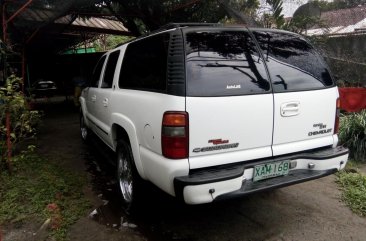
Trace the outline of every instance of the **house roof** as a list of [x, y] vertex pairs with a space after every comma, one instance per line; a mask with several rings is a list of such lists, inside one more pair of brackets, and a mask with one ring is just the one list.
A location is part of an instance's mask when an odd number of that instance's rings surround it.
[[331, 11], [321, 13], [321, 21], [325, 24], [326, 28], [317, 26], [315, 26], [307, 31], [306, 35], [320, 35], [329, 34], [327, 35], [342, 34], [358, 33], [366, 31], [366, 5], [356, 7], [347, 9], [342, 9]]
[[366, 5], [355, 7], [353, 8], [336, 10], [332, 11], [324, 12], [321, 15], [321, 20], [323, 20], [329, 27], [333, 27], [346, 26], [354, 25], [365, 19], [366, 19]]

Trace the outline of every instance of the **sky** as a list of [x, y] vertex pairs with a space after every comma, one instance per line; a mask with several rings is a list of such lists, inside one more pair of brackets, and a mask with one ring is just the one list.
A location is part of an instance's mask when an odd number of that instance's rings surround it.
[[285, 17], [291, 17], [295, 11], [296, 11], [298, 7], [308, 2], [308, 0], [283, 0], [283, 13]]

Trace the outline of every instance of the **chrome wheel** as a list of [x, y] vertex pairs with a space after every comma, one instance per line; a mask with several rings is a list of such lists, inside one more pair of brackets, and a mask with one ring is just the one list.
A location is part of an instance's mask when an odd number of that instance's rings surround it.
[[118, 154], [118, 179], [120, 188], [124, 201], [128, 204], [132, 202], [133, 190], [133, 173], [131, 163], [126, 154], [120, 149], [119, 153]]

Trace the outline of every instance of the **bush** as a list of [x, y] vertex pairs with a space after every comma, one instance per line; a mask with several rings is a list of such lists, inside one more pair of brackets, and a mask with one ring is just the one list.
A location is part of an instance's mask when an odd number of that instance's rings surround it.
[[350, 158], [360, 161], [364, 161], [366, 156], [366, 110], [362, 110], [361, 112], [357, 113], [348, 114], [341, 117], [340, 122], [340, 126], [339, 135], [340, 141], [342, 144], [350, 149]]
[[39, 112], [30, 110], [27, 103], [26, 98], [20, 90], [21, 79], [13, 75], [7, 79], [5, 86], [0, 88], [0, 155], [0, 165], [7, 151], [6, 144], [7, 128], [6, 124], [6, 120], [8, 113], [10, 116], [10, 138], [13, 149], [18, 144], [23, 141], [27, 138], [33, 137], [36, 133], [36, 129], [41, 117]]

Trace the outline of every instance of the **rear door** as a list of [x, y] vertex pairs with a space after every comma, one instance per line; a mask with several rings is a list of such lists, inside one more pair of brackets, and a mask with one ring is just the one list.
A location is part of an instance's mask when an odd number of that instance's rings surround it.
[[273, 120], [273, 97], [263, 62], [253, 41], [248, 32], [239, 29], [225, 30], [214, 30], [210, 31], [197, 29], [185, 31], [186, 51], [186, 81], [187, 85], [186, 110], [189, 115], [189, 137], [190, 149], [189, 160], [191, 169], [206, 167], [262, 158], [272, 156], [271, 146], [272, 142]]
[[274, 120], [273, 143], [273, 156], [306, 150], [324, 146], [332, 145], [334, 141], [333, 137], [336, 109], [336, 101], [338, 97], [338, 91], [333, 82], [328, 69], [322, 58], [314, 49], [303, 37], [287, 32], [258, 30], [253, 32], [261, 47], [264, 53], [264, 57], [269, 70], [274, 92]]
[[96, 116], [97, 122], [99, 127], [97, 131], [99, 136], [109, 145], [111, 145], [113, 141], [110, 134], [111, 124], [110, 125], [111, 115], [110, 111], [111, 97], [112, 93], [116, 88], [113, 84], [114, 78], [116, 71], [117, 64], [120, 53], [120, 49], [115, 51], [111, 52], [108, 56], [104, 73], [102, 77], [100, 88], [98, 88], [96, 95], [97, 96], [96, 107]]

